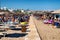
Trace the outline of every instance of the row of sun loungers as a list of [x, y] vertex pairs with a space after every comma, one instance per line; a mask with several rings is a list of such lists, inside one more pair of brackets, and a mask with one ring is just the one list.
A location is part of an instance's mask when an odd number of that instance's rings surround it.
[[[18, 28], [19, 27], [23, 28], [21, 30], [22, 32], [26, 32], [26, 27], [28, 24], [26, 22], [21, 22], [19, 25], [19, 23], [7, 24], [0, 24], [0, 39], [3, 34], [3, 36], [7, 35], [7, 31], [13, 29], [15, 29], [17, 26], [18, 24]], [[25, 23], [25, 26], [24, 24]], [[6, 33], [5, 34], [5, 32], [6, 32]]]

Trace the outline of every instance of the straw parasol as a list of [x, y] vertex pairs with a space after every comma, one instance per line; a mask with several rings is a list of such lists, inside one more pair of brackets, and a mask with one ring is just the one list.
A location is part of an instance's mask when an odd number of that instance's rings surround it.
[[5, 12], [0, 12], [0, 15], [3, 15], [4, 13]]
[[60, 14], [60, 10], [54, 10], [56, 11], [52, 12], [52, 14]]

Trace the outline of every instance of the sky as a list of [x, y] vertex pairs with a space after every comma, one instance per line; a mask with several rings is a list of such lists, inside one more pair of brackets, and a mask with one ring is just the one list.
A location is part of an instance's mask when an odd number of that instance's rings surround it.
[[25, 9], [38, 10], [56, 10], [60, 9], [60, 0], [0, 0], [0, 6], [3, 7], [12, 8], [21, 9]]

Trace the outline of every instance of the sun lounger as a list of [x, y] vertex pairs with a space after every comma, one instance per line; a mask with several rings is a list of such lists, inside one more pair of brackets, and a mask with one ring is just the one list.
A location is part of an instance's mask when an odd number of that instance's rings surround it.
[[[4, 31], [4, 29], [0, 29], [0, 39], [2, 36], [6, 37], [4, 36], [8, 33], [5, 32], [7, 31]], [[4, 33], [7, 33], [6, 34], [5, 35]]]
[[8, 25], [2, 25], [4, 26], [0, 26], [0, 30], [1, 29], [6, 31], [8, 29], [9, 29]]
[[15, 29], [16, 26], [14, 25], [10, 25], [9, 28], [11, 29]]
[[47, 24], [52, 24], [52, 20], [44, 20], [44, 23]]
[[0, 24], [0, 26], [3, 26], [3, 24]]
[[0, 39], [3, 35], [4, 38], [7, 34], [6, 32], [0, 32]]
[[17, 22], [12, 23], [15, 25], [16, 25], [20, 24]]
[[0, 32], [0, 40], [1, 38], [3, 34], [4, 33]]
[[0, 27], [0, 32], [2, 32], [6, 30], [2, 28], [1, 29]]

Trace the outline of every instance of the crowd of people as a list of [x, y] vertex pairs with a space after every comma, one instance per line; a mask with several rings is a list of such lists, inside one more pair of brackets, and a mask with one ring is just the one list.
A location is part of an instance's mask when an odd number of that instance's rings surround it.
[[17, 15], [9, 16], [11, 15], [0, 15], [0, 24], [3, 23], [12, 23], [17, 22], [15, 23], [26, 22], [24, 21], [28, 22], [29, 18], [29, 15], [25, 15], [21, 16]]
[[51, 24], [57, 27], [58, 29], [60, 26], [60, 20], [59, 15], [49, 14], [39, 14], [41, 15], [36, 14], [38, 15], [34, 14], [35, 17], [41, 20], [43, 20], [43, 23], [46, 24]]

